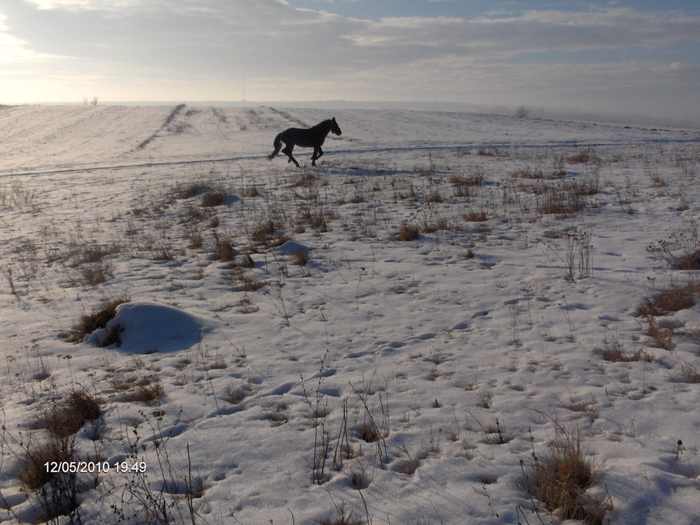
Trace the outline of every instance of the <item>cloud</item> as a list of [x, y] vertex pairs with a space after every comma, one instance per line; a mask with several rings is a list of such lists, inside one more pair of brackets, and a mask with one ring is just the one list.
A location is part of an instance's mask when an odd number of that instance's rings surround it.
[[90, 9], [94, 10], [105, 9], [116, 9], [132, 7], [139, 4], [141, 0], [27, 0], [32, 4], [36, 5], [40, 9], [44, 10], [59, 9]]
[[347, 38], [358, 45], [380, 47], [415, 45], [436, 48], [449, 52], [476, 52], [485, 58], [499, 57], [504, 54], [510, 56], [536, 51], [572, 51], [588, 49], [621, 49], [635, 46], [644, 47], [668, 46], [688, 40], [697, 40], [700, 33], [700, 17], [675, 14], [642, 13], [628, 8], [615, 8], [580, 12], [546, 11], [529, 11], [517, 16], [484, 16], [473, 18], [442, 18], [396, 19], [390, 18], [366, 22], [362, 28]]
[[[67, 83], [84, 75], [83, 89], [99, 90], [100, 98], [215, 99], [240, 97], [245, 82], [249, 98], [288, 99], [332, 98], [443, 99], [491, 103], [580, 105], [589, 104], [611, 108], [623, 103], [645, 111], [661, 100], [665, 109], [673, 105], [668, 94], [673, 92], [679, 114], [682, 104], [692, 104], [700, 82], [688, 56], [677, 55], [673, 48], [699, 44], [700, 16], [676, 12], [651, 12], [619, 7], [591, 8], [576, 11], [522, 10], [516, 14], [496, 12], [476, 17], [388, 17], [374, 20], [341, 16], [328, 11], [295, 8], [283, 0], [4, 0], [0, 10], [7, 17], [4, 31], [0, 25], [0, 51], [6, 50], [26, 67], [32, 58], [51, 56], [69, 57], [41, 71]], [[647, 50], [651, 57], [646, 62], [608, 59], [616, 51], [623, 55], [630, 49]], [[573, 65], [572, 54], [586, 52], [586, 63]], [[531, 58], [537, 52], [551, 55], [547, 61]], [[653, 60], [653, 53], [666, 49], [664, 56]]]
[[55, 58], [50, 55], [38, 53], [29, 48], [28, 44], [24, 41], [8, 33], [8, 28], [6, 24], [6, 17], [0, 13], [0, 66], [8, 67], [14, 65], [23, 65], [45, 61]]

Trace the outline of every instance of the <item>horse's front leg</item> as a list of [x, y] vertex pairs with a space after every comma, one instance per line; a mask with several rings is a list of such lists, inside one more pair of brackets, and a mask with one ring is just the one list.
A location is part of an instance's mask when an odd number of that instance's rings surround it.
[[320, 151], [320, 147], [316, 146], [315, 148], [314, 146], [314, 153], [313, 153], [311, 158], [312, 160], [312, 166], [316, 166], [316, 160], [321, 156]]

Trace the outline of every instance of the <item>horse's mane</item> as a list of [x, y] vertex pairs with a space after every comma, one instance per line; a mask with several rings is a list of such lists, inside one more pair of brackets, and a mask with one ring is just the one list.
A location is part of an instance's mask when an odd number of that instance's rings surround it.
[[312, 130], [317, 130], [322, 128], [326, 125], [330, 125], [331, 121], [331, 119], [327, 119], [317, 124], [311, 128], [309, 129]]

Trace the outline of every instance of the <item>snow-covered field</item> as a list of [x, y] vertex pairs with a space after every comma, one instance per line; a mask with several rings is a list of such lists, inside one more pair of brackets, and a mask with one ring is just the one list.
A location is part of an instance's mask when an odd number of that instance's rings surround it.
[[[77, 431], [72, 459], [107, 461], [110, 472], [80, 475], [74, 500], [82, 523], [194, 523], [295, 524], [334, 523], [342, 509], [360, 524], [439, 524], [557, 523], [557, 516], [522, 490], [522, 475], [561, 433], [577, 434], [598, 475], [588, 494], [604, 499], [610, 524], [700, 524], [700, 316], [693, 270], [673, 269], [679, 257], [698, 250], [700, 131], [656, 129], [475, 114], [342, 109], [334, 112], [344, 136], [329, 138], [319, 168], [310, 168], [309, 150], [294, 151], [304, 168], [294, 168], [281, 157], [267, 161], [274, 135], [285, 128], [312, 125], [333, 115], [325, 110], [278, 108], [24, 106], [0, 108], [0, 313], [1, 371], [0, 522], [39, 523], [53, 500], [47, 488], [30, 490], [25, 476], [37, 445], [50, 439], [46, 423], [71, 392], [84, 391], [99, 399], [102, 415]], [[129, 298], [106, 327], [75, 344], [66, 338], [82, 316], [117, 298]], [[637, 316], [638, 306], [671, 287], [686, 299], [683, 309], [654, 317]], [[148, 472], [119, 472], [112, 466], [142, 463]]]

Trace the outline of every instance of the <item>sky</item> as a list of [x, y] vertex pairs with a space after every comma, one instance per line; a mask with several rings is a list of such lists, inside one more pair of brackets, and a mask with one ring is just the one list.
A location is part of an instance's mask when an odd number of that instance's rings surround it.
[[447, 102], [492, 106], [515, 106], [700, 119], [700, 3], [696, 0], [635, 1], [451, 0], [1, 0], [0, 5], [0, 104], [47, 102], [78, 102], [91, 97], [113, 101], [267, 101], [329, 100]]

